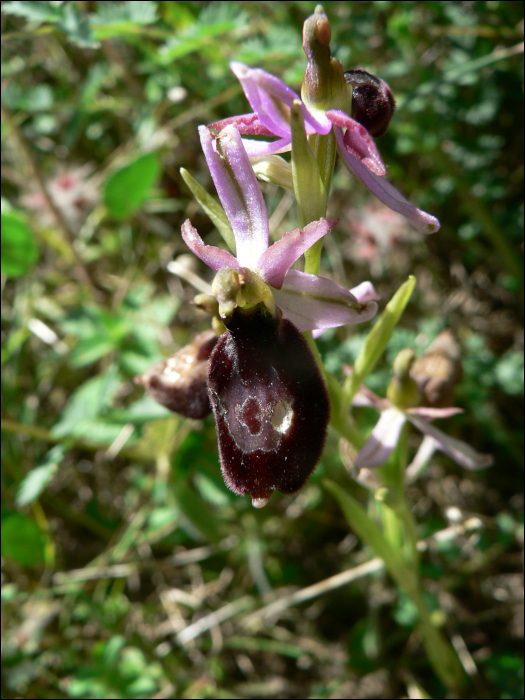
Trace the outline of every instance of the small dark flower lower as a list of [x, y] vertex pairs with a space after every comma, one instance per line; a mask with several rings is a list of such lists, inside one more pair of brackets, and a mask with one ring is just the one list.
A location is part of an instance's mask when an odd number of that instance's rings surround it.
[[211, 411], [206, 384], [208, 359], [218, 339], [214, 331], [208, 330], [196, 335], [192, 342], [182, 348], [173, 355], [156, 363], [142, 374], [134, 378], [135, 383], [143, 385], [154, 400], [174, 412], [179, 413], [189, 418], [200, 419], [205, 418]]
[[361, 69], [355, 69], [344, 72], [346, 82], [352, 86], [352, 109], [351, 116], [365, 127], [374, 138], [383, 135], [386, 131], [395, 109], [396, 104], [390, 88], [385, 81]]

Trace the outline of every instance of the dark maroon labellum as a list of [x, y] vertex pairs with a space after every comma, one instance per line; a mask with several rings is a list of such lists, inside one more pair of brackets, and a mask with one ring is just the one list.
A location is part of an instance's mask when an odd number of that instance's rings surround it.
[[207, 389], [207, 368], [210, 355], [217, 342], [218, 338], [214, 331], [209, 330], [198, 334], [191, 343], [182, 348], [175, 354], [156, 363], [142, 374], [134, 378], [135, 383], [143, 385], [151, 396], [160, 404], [172, 411], [183, 415], [189, 418], [200, 419], [205, 418], [211, 411]]
[[396, 106], [394, 98], [388, 84], [381, 79], [361, 69], [357, 69], [344, 72], [346, 82], [352, 85], [352, 109], [351, 116], [365, 127], [373, 137], [381, 136], [386, 132]]
[[330, 409], [327, 391], [313, 356], [303, 336], [290, 321], [272, 318], [260, 304], [255, 310], [249, 313], [236, 309], [227, 324], [229, 330], [221, 336], [210, 358], [208, 374], [208, 390], [217, 425], [219, 451], [222, 473], [227, 486], [238, 495], [250, 494], [254, 505], [259, 507], [265, 504], [274, 489], [289, 494], [301, 488], [315, 467], [323, 448]]

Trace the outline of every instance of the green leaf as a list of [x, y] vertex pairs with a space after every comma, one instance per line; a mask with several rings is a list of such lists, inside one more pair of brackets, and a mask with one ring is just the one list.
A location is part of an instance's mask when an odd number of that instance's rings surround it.
[[52, 429], [54, 435], [61, 437], [68, 435], [86, 435], [86, 437], [93, 437], [87, 430], [91, 421], [99, 415], [109, 404], [113, 395], [119, 386], [120, 380], [116, 367], [112, 366], [105, 374], [89, 380], [80, 386], [70, 399], [59, 421]]
[[234, 235], [230, 224], [220, 203], [205, 190], [190, 174], [186, 169], [181, 168], [180, 172], [186, 184], [194, 196], [216, 227], [224, 240], [232, 252], [236, 254], [236, 247]]
[[414, 627], [418, 621], [419, 616], [417, 607], [413, 601], [402, 591], [400, 591], [398, 600], [392, 611], [392, 617], [399, 626], [406, 627]]
[[389, 544], [378, 526], [367, 513], [360, 503], [333, 481], [325, 479], [323, 482], [327, 490], [334, 496], [350, 526], [357, 536], [372, 548], [375, 554], [383, 560], [388, 571], [397, 584], [406, 591], [415, 585], [413, 573], [406, 565], [398, 551]]
[[26, 326], [19, 328], [10, 333], [3, 345], [1, 352], [1, 362], [3, 366], [19, 349], [25, 342], [31, 334], [30, 330]]
[[88, 338], [100, 332], [98, 319], [95, 311], [85, 307], [81, 306], [68, 313], [59, 323], [60, 327], [63, 333], [73, 335], [82, 338]]
[[364, 380], [372, 370], [383, 353], [389, 341], [393, 331], [401, 316], [409, 300], [416, 283], [416, 277], [410, 276], [408, 280], [401, 286], [392, 298], [368, 335], [355, 361], [352, 374], [345, 383], [344, 392], [346, 400], [349, 406], [353, 397]]
[[30, 566], [44, 562], [44, 539], [41, 531], [35, 521], [28, 517], [19, 513], [14, 513], [2, 519], [2, 527], [1, 550], [2, 557], [9, 558], [23, 566]]
[[98, 319], [101, 326], [107, 334], [109, 340], [110, 339], [116, 344], [117, 344], [126, 337], [125, 336], [133, 330], [133, 322], [119, 313], [110, 313], [100, 310], [98, 313]]
[[165, 528], [171, 525], [175, 528], [180, 514], [180, 509], [170, 506], [160, 506], [153, 509], [148, 515], [148, 524], [147, 529], [145, 532], [147, 538], [151, 538], [153, 534], [157, 530]]
[[136, 211], [144, 201], [160, 173], [160, 160], [157, 153], [152, 152], [141, 156], [111, 175], [106, 184], [104, 194], [104, 201], [112, 216], [119, 221], [128, 217]]
[[14, 110], [18, 110], [30, 112], [46, 112], [51, 109], [55, 99], [53, 91], [48, 84], [38, 84], [33, 87], [23, 88], [17, 83], [11, 82], [6, 87], [2, 94], [3, 101]]
[[97, 38], [102, 39], [129, 33], [136, 34], [136, 30], [145, 25], [154, 23], [157, 19], [157, 3], [147, 0], [145, 1], [129, 1], [121, 4], [113, 3], [98, 3], [96, 13], [92, 17], [92, 23], [95, 29], [95, 34]]
[[70, 360], [72, 365], [76, 367], [80, 367], [94, 362], [114, 350], [116, 346], [114, 342], [105, 335], [97, 335], [90, 338], [86, 338], [77, 343], [71, 354]]
[[197, 472], [194, 477], [193, 481], [202, 498], [210, 503], [214, 506], [224, 506], [230, 504], [230, 499], [227, 491], [223, 488], [223, 484], [220, 486], [205, 474]]
[[75, 3], [65, 3], [62, 7], [62, 16], [57, 23], [57, 26], [61, 28], [72, 43], [84, 48], [98, 48], [100, 44], [94, 39], [89, 22], [89, 18], [81, 12]]
[[55, 445], [46, 455], [42, 463], [27, 474], [22, 481], [19, 487], [16, 497], [16, 501], [19, 506], [23, 506], [27, 505], [39, 497], [55, 473], [66, 451], [65, 445]]
[[173, 417], [173, 413], [155, 401], [149, 395], [145, 395], [125, 409], [118, 409], [109, 413], [107, 417], [113, 421], [124, 423], [142, 424], [159, 419]]
[[[119, 436], [122, 432], [123, 426], [121, 422], [112, 422], [105, 417], [98, 417], [92, 420], [88, 420], [79, 424], [74, 431], [74, 435], [93, 442], [102, 443], [106, 445], [111, 445]], [[136, 439], [133, 434], [126, 440], [126, 446], [128, 446]]]
[[201, 496], [181, 481], [177, 481], [173, 486], [177, 504], [188, 519], [204, 536], [214, 542], [222, 536], [219, 526], [219, 522], [209, 504], [204, 501]]
[[48, 22], [56, 22], [62, 17], [62, 11], [60, 6], [55, 3], [47, 1], [40, 2], [36, 1], [25, 1], [4, 2], [2, 6], [2, 12], [22, 17], [28, 21], [37, 23]]
[[159, 51], [163, 64], [170, 63], [195, 51], [202, 51], [203, 46], [213, 44], [213, 39], [227, 32], [240, 29], [246, 22], [246, 14], [240, 11], [237, 3], [225, 2], [210, 3], [200, 14], [196, 23], [190, 24], [181, 31], [177, 32], [176, 36], [169, 40]]
[[152, 364], [162, 359], [162, 356], [160, 352], [153, 354], [144, 355], [143, 353], [131, 351], [122, 351], [119, 357], [119, 364], [123, 372], [131, 376], [139, 375], [146, 371]]
[[15, 213], [1, 213], [1, 227], [2, 231], [1, 242], [1, 269], [2, 273], [9, 277], [18, 277], [26, 273], [33, 265], [38, 260], [39, 252], [35, 243], [33, 235], [21, 217]]
[[524, 359], [522, 351], [508, 351], [498, 362], [495, 369], [496, 379], [501, 388], [506, 394], [515, 395], [522, 394], [524, 389]]
[[523, 659], [519, 656], [521, 655], [506, 651], [501, 652], [491, 656], [482, 662], [486, 676], [496, 687], [500, 689], [499, 698], [522, 698], [524, 693], [524, 682]]
[[47, 22], [54, 24], [64, 32], [69, 40], [78, 45], [84, 47], [96, 48], [100, 45], [93, 38], [88, 18], [78, 9], [74, 3], [39, 2], [23, 1], [5, 2], [2, 7], [3, 12], [23, 17], [29, 22], [40, 24]]
[[159, 336], [158, 335], [159, 326], [165, 325], [169, 325], [173, 317], [181, 304], [180, 299], [172, 295], [158, 295], [155, 299], [146, 304], [141, 304], [138, 316], [141, 326], [139, 329], [134, 323], [134, 331], [135, 335], [141, 335], [143, 324], [148, 324], [148, 330], [154, 329], [155, 337]]
[[103, 662], [107, 669], [116, 666], [121, 652], [126, 643], [126, 638], [120, 635], [116, 635], [110, 639], [105, 646], [102, 656]]

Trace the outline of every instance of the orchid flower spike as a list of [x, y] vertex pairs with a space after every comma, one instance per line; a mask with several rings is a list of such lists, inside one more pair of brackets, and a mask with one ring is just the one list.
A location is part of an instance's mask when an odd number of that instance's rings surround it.
[[199, 127], [202, 146], [220, 199], [233, 231], [236, 253], [205, 244], [188, 219], [182, 226], [182, 236], [189, 248], [216, 272], [208, 305], [221, 319], [226, 327], [209, 357], [207, 377], [208, 398], [216, 421], [221, 469], [226, 485], [238, 495], [250, 494], [255, 508], [264, 506], [275, 489], [291, 494], [301, 488], [315, 467], [323, 448], [330, 411], [328, 392], [314, 357], [300, 330], [311, 330], [368, 320], [376, 313], [375, 293], [371, 284], [367, 283], [349, 291], [325, 278], [290, 270], [292, 263], [338, 223], [335, 219], [321, 219], [287, 233], [272, 246], [268, 247], [268, 220], [263, 198], [236, 125], [228, 125], [214, 139], [207, 127]]
[[[303, 44], [308, 60], [302, 91], [301, 109], [307, 135], [318, 134], [325, 135], [333, 131], [339, 153], [346, 167], [386, 206], [402, 215], [417, 229], [425, 233], [434, 233], [441, 227], [437, 218], [413, 206], [385, 179], [386, 169], [376, 145], [367, 127], [377, 136], [383, 133], [396, 104], [386, 83], [362, 70], [344, 72], [340, 62], [330, 56], [330, 25], [322, 8], [318, 6], [314, 14], [306, 20], [303, 32]], [[240, 82], [253, 112], [228, 118], [209, 126], [218, 132], [228, 124], [235, 123], [242, 135], [253, 135], [277, 138], [273, 140], [242, 139], [248, 155], [254, 159], [291, 150], [292, 134], [290, 115], [292, 104], [301, 99], [295, 92], [276, 77], [258, 68], [251, 68], [239, 62], [231, 62], [230, 67]]]
[[182, 237], [192, 252], [217, 273], [213, 286], [213, 293], [219, 304], [219, 313], [223, 320], [232, 314], [235, 308], [264, 302], [270, 313], [275, 314], [275, 306], [281, 310], [284, 318], [291, 321], [301, 331], [321, 329], [367, 321], [375, 315], [377, 308], [375, 301], [378, 297], [371, 283], [366, 282], [348, 290], [326, 278], [290, 269], [291, 265], [309, 248], [336, 225], [337, 219], [323, 219], [309, 224], [303, 228], [284, 233], [281, 239], [268, 247], [268, 219], [263, 197], [237, 127], [229, 124], [215, 139], [206, 126], [199, 127], [201, 142], [221, 203], [232, 226], [236, 247], [236, 257], [229, 251], [205, 244], [188, 219], [182, 226]]

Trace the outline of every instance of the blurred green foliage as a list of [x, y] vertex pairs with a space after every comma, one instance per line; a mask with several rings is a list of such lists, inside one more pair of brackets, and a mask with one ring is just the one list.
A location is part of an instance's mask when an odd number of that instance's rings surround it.
[[[210, 320], [191, 305], [191, 286], [166, 272], [167, 262], [187, 253], [179, 227], [188, 216], [209, 243], [219, 244], [220, 235], [193, 199], [179, 171], [182, 166], [214, 197], [195, 127], [247, 111], [247, 103], [227, 64], [233, 59], [264, 68], [299, 90], [305, 64], [300, 31], [315, 2], [273, 2], [4, 2], [2, 73], [2, 566], [2, 697], [399, 697], [416, 682], [433, 698], [444, 694], [411, 634], [415, 618], [409, 600], [380, 572], [295, 604], [286, 596], [367, 561], [370, 555], [351, 532], [321, 478], [349, 487], [344, 446], [330, 433], [321, 463], [305, 489], [292, 496], [274, 495], [262, 512], [226, 490], [219, 472], [214, 421], [185, 421], [156, 405], [131, 378], [184, 344]], [[494, 469], [469, 475], [439, 454], [409, 493], [427, 547], [421, 561], [427, 596], [447, 612], [446, 628], [468, 649], [474, 668], [470, 697], [522, 698], [523, 395], [523, 4], [517, 2], [326, 2], [334, 53], [346, 68], [363, 67], [388, 81], [399, 105], [388, 132], [378, 143], [391, 180], [413, 201], [442, 220], [440, 232], [423, 240], [380, 220], [367, 193], [338, 165], [329, 213], [341, 220], [324, 249], [323, 270], [348, 287], [371, 277], [385, 303], [411, 272], [418, 278], [416, 292], [367, 385], [384, 396], [393, 357], [409, 344], [420, 354], [444, 327], [452, 328], [463, 349], [463, 376], [455, 396], [465, 415], [446, 422], [446, 431], [495, 456]], [[328, 370], [343, 378], [342, 363], [354, 363], [369, 328], [327, 330], [318, 342]], [[275, 187], [262, 186], [276, 236], [297, 226], [296, 213]], [[473, 527], [435, 541], [431, 537], [459, 522]], [[209, 280], [205, 266], [180, 258], [189, 272]], [[365, 430], [377, 417], [364, 408], [355, 418]], [[264, 605], [281, 600], [284, 611], [265, 618]], [[184, 642], [193, 622], [209, 622]], [[41, 194], [43, 182], [55, 207]]]

